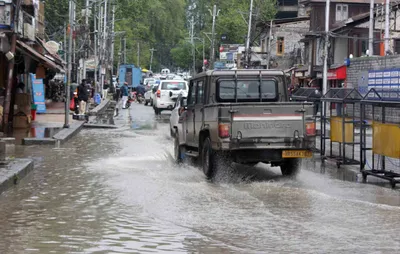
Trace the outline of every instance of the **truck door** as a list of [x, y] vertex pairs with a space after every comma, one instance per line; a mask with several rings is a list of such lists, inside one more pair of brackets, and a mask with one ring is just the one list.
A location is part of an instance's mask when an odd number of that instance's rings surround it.
[[199, 133], [202, 128], [203, 122], [203, 116], [204, 96], [204, 83], [203, 79], [196, 81], [197, 88], [195, 89], [197, 90], [196, 95], [195, 111], [194, 116], [194, 145], [197, 146], [199, 145]]
[[195, 108], [196, 98], [197, 84], [193, 79], [190, 83], [188, 96], [187, 101], [186, 123], [186, 143], [189, 145], [194, 145], [194, 138], [195, 126], [194, 122], [195, 116]]

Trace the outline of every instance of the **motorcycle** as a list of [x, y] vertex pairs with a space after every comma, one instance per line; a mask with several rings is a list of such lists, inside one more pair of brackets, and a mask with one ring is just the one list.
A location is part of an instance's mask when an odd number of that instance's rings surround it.
[[144, 102], [144, 97], [140, 92], [136, 97], [139, 104], [140, 104]]
[[128, 108], [132, 105], [130, 104], [135, 100], [131, 97], [133, 96], [128, 96], [128, 99], [126, 103], [126, 108]]

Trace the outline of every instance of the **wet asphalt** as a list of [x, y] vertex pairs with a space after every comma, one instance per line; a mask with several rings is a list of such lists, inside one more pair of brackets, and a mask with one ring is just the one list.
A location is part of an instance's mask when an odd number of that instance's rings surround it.
[[400, 231], [400, 197], [398, 189], [393, 190], [386, 184], [364, 184], [359, 182], [356, 172], [342, 168], [338, 170], [335, 165], [324, 167], [316, 160], [303, 161], [301, 173], [295, 178], [282, 177], [279, 169], [260, 164], [252, 168], [237, 165], [220, 173], [214, 181], [207, 181], [201, 171], [193, 165], [176, 165], [172, 159], [173, 141], [169, 136], [168, 114], [155, 118], [152, 108], [134, 103], [129, 110], [123, 110], [115, 120], [119, 128], [103, 130], [84, 130], [62, 147], [17, 147], [18, 156], [32, 158], [35, 162], [35, 169], [15, 187], [0, 195], [0, 253], [243, 253], [400, 253], [400, 243], [398, 239]]

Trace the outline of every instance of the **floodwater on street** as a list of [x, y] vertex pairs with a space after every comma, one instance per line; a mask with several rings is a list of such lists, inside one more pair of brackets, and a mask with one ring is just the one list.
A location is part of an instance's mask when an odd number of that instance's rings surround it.
[[111, 130], [84, 130], [61, 148], [45, 147], [17, 147], [18, 157], [30, 156], [35, 162], [35, 169], [15, 187], [0, 195], [0, 253], [194, 253], [395, 253], [400, 251], [399, 233], [400, 229], [400, 191], [373, 184], [364, 184], [354, 181], [354, 174], [332, 173], [339, 171], [335, 167], [324, 169], [325, 173], [321, 173], [321, 164], [311, 161], [304, 162], [302, 171], [295, 179], [281, 176], [279, 169], [261, 165], [254, 168], [237, 167], [220, 174], [215, 181], [207, 181], [199, 169], [189, 165], [176, 166], [172, 159], [173, 141], [169, 136], [168, 114], [155, 118], [152, 108], [133, 103], [130, 110], [123, 110], [115, 120], [120, 128]]

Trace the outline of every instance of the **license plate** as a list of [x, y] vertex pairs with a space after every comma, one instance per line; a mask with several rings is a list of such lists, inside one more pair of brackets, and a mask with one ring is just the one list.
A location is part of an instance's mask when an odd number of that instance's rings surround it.
[[282, 153], [282, 158], [311, 158], [312, 156], [312, 152], [307, 150], [283, 150]]

